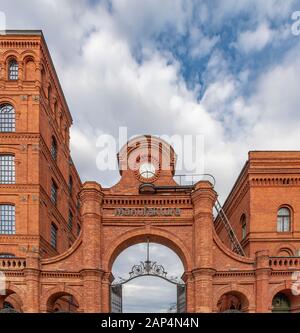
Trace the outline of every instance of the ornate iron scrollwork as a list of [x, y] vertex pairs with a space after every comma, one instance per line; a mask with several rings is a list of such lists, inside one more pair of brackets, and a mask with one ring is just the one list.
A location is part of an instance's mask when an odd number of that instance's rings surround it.
[[139, 262], [141, 263], [137, 265], [134, 265], [129, 273], [130, 279], [134, 278], [135, 277], [147, 275], [152, 275], [166, 278], [167, 277], [167, 273], [163, 266], [149, 260], [147, 260], [143, 262]]
[[162, 264], [157, 264], [157, 262], [149, 260], [149, 241], [147, 238], [147, 256], [146, 260], [134, 265], [129, 273], [129, 277], [126, 279], [119, 277], [118, 280], [114, 281], [111, 285], [124, 284], [135, 278], [143, 276], [153, 276], [162, 278], [174, 284], [180, 285], [184, 285], [184, 283], [180, 278], [176, 277], [171, 277], [167, 276], [167, 272]]

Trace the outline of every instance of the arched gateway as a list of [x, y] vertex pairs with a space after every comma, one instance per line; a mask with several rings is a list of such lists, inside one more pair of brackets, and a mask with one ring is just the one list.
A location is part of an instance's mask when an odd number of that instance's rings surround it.
[[[213, 183], [202, 178], [185, 183], [183, 177], [175, 177], [176, 154], [169, 144], [157, 137], [143, 136], [131, 140], [119, 151], [118, 158], [121, 179], [114, 187], [104, 188], [96, 182], [82, 183], [71, 156], [69, 147], [72, 118], [41, 31], [8, 31], [0, 35], [0, 83], [1, 87], [0, 106], [0, 153], [2, 157], [0, 168], [0, 259], [0, 312], [111, 312], [111, 286], [117, 281], [112, 272], [113, 262], [122, 251], [131, 245], [147, 241], [162, 244], [173, 250], [181, 259], [184, 269], [182, 280], [185, 286], [186, 302], [185, 310], [189, 312], [299, 312], [300, 230], [300, 207], [299, 194], [300, 186], [299, 151], [250, 151], [246, 163], [221, 209]], [[9, 64], [13, 58], [16, 65], [18, 80], [9, 80]], [[213, 215], [213, 207], [217, 207], [218, 213]], [[222, 160], [215, 156], [216, 163]]]
[[[82, 219], [82, 230], [78, 240], [66, 253], [52, 259], [42, 260], [43, 269], [57, 271], [62, 269], [74, 271], [74, 266], [82, 279], [82, 286], [76, 284], [72, 287], [82, 294], [76, 298], [80, 305], [77, 311], [94, 312], [102, 312], [121, 311], [121, 286], [112, 274], [112, 266], [114, 261], [123, 250], [132, 245], [147, 241], [164, 245], [173, 250], [183, 262], [184, 270], [181, 283], [177, 283], [179, 301], [177, 305], [177, 311], [200, 312], [218, 311], [218, 299], [213, 299], [214, 289], [218, 290], [229, 283], [228, 277], [222, 282], [221, 274], [216, 278], [220, 281], [214, 286], [214, 281], [219, 266], [222, 272], [231, 264], [248, 271], [251, 277], [253, 261], [236, 254], [225, 247], [215, 233], [213, 219], [213, 209], [217, 195], [209, 181], [199, 181], [195, 184], [179, 184], [174, 179], [176, 156], [172, 147], [164, 141], [155, 137], [145, 136], [135, 138], [122, 148], [118, 155], [121, 180], [111, 188], [103, 188], [95, 182], [86, 182], [80, 194]], [[149, 274], [166, 278], [162, 267], [154, 267], [146, 260], [143, 264], [135, 268], [131, 277]], [[247, 295], [253, 302], [254, 294], [253, 285], [246, 285]], [[253, 310], [253, 304], [247, 307], [247, 311]], [[47, 310], [47, 306], [43, 306], [43, 311]], [[50, 303], [46, 299], [43, 304]]]
[[[158, 261], [154, 260], [152, 256], [151, 257], [150, 237], [147, 237], [146, 244], [146, 255], [144, 259], [134, 264], [128, 274], [123, 277], [119, 277], [112, 282], [110, 293], [111, 293], [110, 302], [111, 300], [111, 312], [115, 312], [118, 313], [123, 312], [123, 287], [135, 279], [149, 277], [163, 280], [175, 286], [176, 290], [176, 303], [169, 304], [169, 310], [175, 312], [182, 313], [186, 311], [186, 289], [184, 281], [181, 278], [181, 276], [176, 276], [172, 275], [166, 270], [165, 266]], [[171, 259], [171, 253], [167, 253], [169, 254], [169, 259]], [[159, 247], [161, 251], [163, 247]]]
[[[14, 274], [7, 274], [7, 283], [12, 287], [17, 283], [22, 294], [10, 298], [11, 303], [18, 305], [18, 311], [31, 312], [118, 312], [122, 310], [121, 297], [121, 286], [124, 281], [118, 283], [112, 273], [113, 262], [122, 251], [132, 245], [143, 242], [151, 242], [165, 245], [174, 251], [183, 262], [184, 272], [180, 282], [174, 281], [178, 289], [177, 312], [267, 312], [272, 310], [273, 291], [269, 284], [270, 277], [274, 279], [274, 286], [279, 275], [270, 276], [273, 262], [267, 251], [257, 251], [255, 259], [244, 256], [243, 250], [220, 207], [218, 216], [214, 219], [213, 210], [218, 197], [211, 182], [203, 180], [190, 184], [180, 184], [174, 180], [176, 156], [172, 147], [164, 141], [155, 137], [146, 136], [135, 138], [122, 148], [118, 156], [121, 180], [111, 188], [102, 188], [97, 182], [85, 182], [80, 193], [82, 228], [77, 239], [67, 251], [57, 256], [42, 260], [38, 254], [31, 250], [23, 261], [17, 258], [3, 259], [0, 263], [8, 271], [17, 270], [21, 271], [23, 286]], [[140, 276], [151, 275], [170, 280], [160, 265], [147, 259], [134, 267], [126, 281]], [[224, 225], [232, 245], [232, 250], [221, 241], [216, 231], [221, 220]], [[21, 308], [17, 300], [19, 296], [22, 300]], [[4, 296], [1, 303], [5, 302]]]

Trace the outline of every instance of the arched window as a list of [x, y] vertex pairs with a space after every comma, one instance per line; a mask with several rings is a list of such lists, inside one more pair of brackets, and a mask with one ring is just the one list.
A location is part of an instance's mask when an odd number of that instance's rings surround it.
[[277, 219], [277, 231], [280, 232], [289, 232], [291, 227], [291, 214], [290, 209], [286, 207], [283, 207], [278, 210]]
[[15, 130], [15, 111], [12, 105], [8, 104], [2, 104], [0, 107], [0, 132], [14, 132]]
[[55, 182], [53, 181], [52, 180], [51, 193], [51, 200], [54, 205], [57, 205], [57, 196], [58, 188]]
[[57, 147], [57, 142], [54, 136], [52, 136], [51, 147], [51, 153], [52, 159], [56, 161], [57, 159], [58, 148]]
[[16, 60], [14, 59], [13, 59], [9, 61], [8, 68], [8, 79], [11, 80], [18, 80], [18, 64]]
[[1, 204], [0, 207], [0, 234], [15, 234], [15, 206], [13, 205], [5, 204]]
[[15, 159], [13, 155], [0, 155], [0, 184], [15, 184]]
[[57, 236], [58, 230], [57, 226], [53, 223], [51, 223], [51, 238], [50, 242], [52, 247], [56, 249], [57, 247]]
[[241, 217], [240, 221], [242, 234], [242, 240], [246, 237], [247, 233], [247, 228], [246, 217], [244, 213]]

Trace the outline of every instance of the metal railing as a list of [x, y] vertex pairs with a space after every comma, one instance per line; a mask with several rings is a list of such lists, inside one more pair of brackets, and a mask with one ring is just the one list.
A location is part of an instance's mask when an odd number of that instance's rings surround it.
[[173, 178], [179, 185], [184, 186], [190, 185], [191, 186], [195, 185], [196, 183], [200, 181], [207, 180], [211, 182], [214, 188], [216, 182], [214, 177], [210, 174], [175, 174]]

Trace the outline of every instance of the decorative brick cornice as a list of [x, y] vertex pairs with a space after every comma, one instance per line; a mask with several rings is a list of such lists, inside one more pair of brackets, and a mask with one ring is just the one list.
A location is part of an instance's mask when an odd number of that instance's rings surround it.
[[82, 278], [82, 274], [78, 272], [59, 271], [42, 271], [40, 275], [41, 278], [43, 279], [48, 278], [52, 279], [61, 278], [74, 280], [72, 279], [80, 279]]
[[255, 275], [255, 271], [254, 270], [252, 271], [217, 271], [214, 276], [214, 278], [226, 278], [239, 277], [237, 278], [244, 277], [248, 277], [246, 278], [253, 277], [254, 279]]
[[254, 177], [250, 179], [250, 182], [251, 186], [300, 186], [300, 177], [283, 176], [285, 177], [279, 176], [281, 177]]
[[15, 48], [29, 49], [36, 48], [36, 49], [40, 47], [40, 42], [36, 40], [20, 40], [10, 39], [0, 40], [0, 48], [5, 49], [17, 49]]

